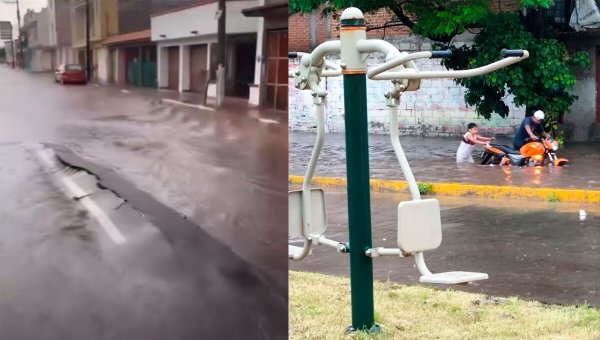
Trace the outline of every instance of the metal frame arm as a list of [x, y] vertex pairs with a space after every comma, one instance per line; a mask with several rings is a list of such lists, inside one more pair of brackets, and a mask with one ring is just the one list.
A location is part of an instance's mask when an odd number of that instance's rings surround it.
[[334, 41], [328, 41], [321, 44], [314, 49], [312, 53], [310, 53], [311, 59], [303, 58], [301, 60], [304, 65], [308, 67], [316, 61], [323, 60], [324, 57], [330, 54], [340, 53], [341, 49], [341, 45], [339, 40]]
[[[415, 79], [448, 78], [465, 78], [483, 75], [516, 63], [529, 57], [528, 51], [523, 50], [523, 56], [519, 57], [514, 57], [510, 56], [490, 64], [476, 68], [467, 70], [432, 71], [419, 71], [415, 69], [406, 69], [394, 72], [384, 72], [392, 68], [398, 63], [405, 61], [406, 56], [401, 57], [397, 60], [391, 60], [393, 61], [381, 65], [367, 74], [370, 79], [377, 80]], [[412, 60], [420, 58], [426, 58], [425, 54], [430, 52], [419, 52], [412, 55], [422, 54], [424, 56], [412, 58], [407, 60]]]
[[312, 239], [310, 238], [304, 238], [304, 240], [302, 250], [300, 253], [293, 256], [289, 256], [289, 259], [297, 261], [304, 259], [310, 252], [310, 251], [312, 244]]
[[392, 145], [403, 174], [406, 180], [413, 200], [420, 200], [421, 198], [417, 183], [402, 147], [399, 139], [398, 126], [398, 99], [394, 98], [390, 98], [388, 104], [390, 120], [390, 137]]

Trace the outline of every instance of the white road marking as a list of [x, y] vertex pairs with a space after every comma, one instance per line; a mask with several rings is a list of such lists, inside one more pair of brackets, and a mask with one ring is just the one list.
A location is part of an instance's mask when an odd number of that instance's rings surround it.
[[87, 196], [84, 190], [68, 177], [64, 177], [61, 179], [74, 196], [80, 198], [79, 200], [97, 220], [101, 226], [114, 243], [119, 245], [127, 242], [126, 238], [99, 206], [93, 201], [91, 197]]
[[[92, 199], [86, 192], [69, 177], [62, 176], [61, 180], [74, 197], [78, 198], [81, 203], [97, 220], [109, 237], [115, 244], [120, 245], [127, 242], [126, 238], [105, 213]], [[38, 154], [40, 158], [49, 169], [54, 170], [56, 169], [56, 163], [51, 155], [52, 153], [49, 149], [38, 150]]]

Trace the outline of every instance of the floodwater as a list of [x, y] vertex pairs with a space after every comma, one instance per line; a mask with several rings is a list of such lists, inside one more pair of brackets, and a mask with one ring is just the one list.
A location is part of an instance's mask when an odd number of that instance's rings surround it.
[[[461, 271], [483, 272], [488, 273], [489, 279], [465, 285], [432, 285], [441, 288], [449, 288], [498, 296], [518, 296], [525, 299], [560, 304], [590, 304], [600, 308], [600, 204], [581, 204], [534, 202], [515, 202], [500, 200], [439, 197], [443, 227], [443, 240], [440, 248], [425, 253], [425, 261], [432, 272]], [[373, 246], [397, 248], [397, 203], [410, 199], [408, 195], [371, 192]], [[328, 247], [316, 246], [305, 260], [290, 263], [290, 270], [314, 271], [347, 276], [349, 272], [349, 257]], [[373, 258], [375, 279], [393, 281], [411, 285], [418, 284], [419, 275], [412, 257], [404, 258], [391, 256]], [[333, 188], [326, 195], [328, 229], [324, 235], [334, 240], [344, 242], [348, 241], [346, 192]], [[587, 211], [587, 219], [579, 221], [579, 208]]]
[[[287, 117], [266, 113], [268, 121], [260, 121], [261, 113], [240, 110], [212, 112], [170, 105], [160, 102], [164, 93], [152, 90], [89, 86], [61, 86], [53, 83], [50, 75], [31, 74], [0, 67], [0, 169], [2, 206], [0, 210], [1, 339], [34, 338], [44, 333], [44, 339], [193, 339], [218, 336], [278, 339], [287, 334], [287, 245], [283, 242], [286, 234]], [[97, 177], [103, 190], [93, 195], [97, 203], [131, 241], [119, 246], [112, 244], [98, 223], [79, 202], [67, 198], [51, 181], [52, 173], [43, 170], [35, 154], [29, 151], [32, 146], [41, 145], [68, 154], [74, 151], [72, 161], [92, 178]]]
[[[474, 155], [475, 164], [455, 164], [456, 151], [460, 141], [454, 138], [401, 136], [400, 140], [417, 181], [426, 182], [454, 182], [476, 184], [501, 185], [536, 187], [552, 187], [600, 190], [600, 142], [566, 144], [565, 148], [557, 151], [559, 157], [567, 158], [571, 164], [565, 167], [513, 167], [483, 166], [477, 164], [482, 148], [478, 146]], [[388, 135], [369, 135], [370, 174], [372, 178], [404, 180]], [[345, 138], [343, 133], [330, 133], [325, 135], [325, 141], [316, 170], [315, 176], [345, 177], [346, 172], [345, 155]], [[315, 134], [310, 133], [290, 132], [289, 139], [289, 174], [304, 175], [314, 143]], [[500, 139], [494, 143], [512, 145], [512, 140]]]

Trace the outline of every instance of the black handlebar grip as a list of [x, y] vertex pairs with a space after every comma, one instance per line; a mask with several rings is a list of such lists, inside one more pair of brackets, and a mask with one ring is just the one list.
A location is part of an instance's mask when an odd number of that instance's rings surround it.
[[439, 51], [431, 51], [432, 55], [431, 58], [446, 58], [452, 56], [452, 51], [450, 50], [443, 50]]
[[298, 53], [296, 52], [288, 52], [288, 58], [296, 58], [298, 57]]
[[523, 50], [514, 50], [502, 49], [501, 51], [501, 55], [503, 58], [508, 57], [522, 57], [524, 54]]

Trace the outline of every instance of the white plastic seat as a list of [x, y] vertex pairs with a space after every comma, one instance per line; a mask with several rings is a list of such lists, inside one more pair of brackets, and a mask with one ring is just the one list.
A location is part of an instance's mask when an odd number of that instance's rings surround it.
[[326, 230], [326, 220], [325, 205], [324, 190], [316, 188], [311, 190], [311, 207], [310, 211], [311, 217], [310, 230], [304, 230], [303, 225], [302, 202], [302, 190], [290, 191], [288, 194], [288, 202], [289, 210], [288, 221], [289, 233], [288, 237], [291, 239], [303, 237], [307, 238], [316, 235], [322, 235]]
[[442, 240], [442, 233], [439, 203], [436, 199], [426, 199], [422, 200], [417, 200], [401, 202], [398, 206], [398, 245], [401, 250], [406, 253], [414, 253], [416, 265], [421, 275], [419, 281], [423, 283], [450, 284], [458, 284], [481, 280], [488, 279], [487, 273], [455, 271], [439, 273], [435, 274], [430, 272], [425, 263], [423, 253], [425, 251], [432, 250], [438, 248]]
[[398, 206], [398, 235], [397, 242], [400, 249], [407, 253], [412, 253], [430, 250], [438, 248], [442, 241], [441, 221], [439, 203], [436, 199], [425, 199], [421, 200], [403, 201]]
[[448, 284], [458, 284], [488, 279], [488, 274], [484, 273], [470, 272], [456, 271], [451, 272], [446, 272], [434, 274], [424, 275], [420, 277], [419, 281], [423, 283]]

